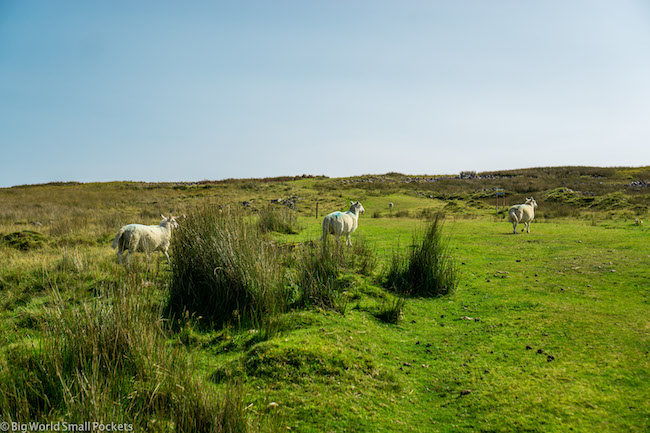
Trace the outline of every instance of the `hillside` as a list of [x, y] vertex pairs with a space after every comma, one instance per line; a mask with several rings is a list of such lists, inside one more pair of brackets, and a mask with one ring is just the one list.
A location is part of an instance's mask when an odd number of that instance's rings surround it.
[[[398, 195], [406, 201], [403, 210], [415, 213], [436, 205], [438, 201], [454, 201], [467, 204], [480, 203], [479, 208], [491, 207], [494, 202], [494, 188], [504, 189], [507, 204], [513, 204], [528, 196], [534, 196], [549, 206], [540, 206], [540, 217], [566, 214], [572, 206], [587, 210], [625, 210], [639, 214], [647, 213], [650, 179], [650, 167], [625, 168], [571, 167], [549, 167], [484, 173], [464, 172], [464, 177], [457, 175], [405, 175], [396, 173], [340, 178], [301, 176], [264, 179], [236, 179], [182, 183], [111, 182], [82, 184], [76, 182], [18, 186], [0, 189], [0, 198], [5, 205], [0, 211], [0, 224], [55, 221], [55, 217], [72, 218], [71, 214], [80, 215], [91, 209], [125, 221], [135, 218], [157, 218], [158, 214], [173, 211], [178, 214], [187, 212], [194, 206], [207, 202], [219, 205], [248, 203], [254, 208], [263, 208], [275, 200], [292, 206], [301, 214], [315, 213], [317, 202], [320, 209], [338, 209], [349, 199], [383, 201], [379, 207], [370, 206], [371, 211], [384, 212], [384, 200]], [[93, 215], [84, 215], [84, 220], [93, 219]], [[482, 213], [478, 209], [470, 212]], [[65, 209], [70, 211], [59, 215]]]
[[[0, 189], [0, 382], [0, 422], [82, 422], [127, 423], [136, 431], [464, 432], [579, 431], [645, 432], [650, 428], [650, 275], [650, 235], [647, 218], [650, 195], [650, 168], [548, 167], [453, 175], [410, 175], [395, 173], [338, 178], [308, 176], [171, 183], [114, 182], [29, 185]], [[456, 280], [434, 293], [397, 288], [390, 275], [401, 258], [416, 250], [436, 214], [442, 226], [431, 250], [440, 252], [436, 260], [448, 260]], [[143, 254], [135, 253], [131, 269], [118, 265], [111, 244], [119, 228], [130, 223], [156, 224], [170, 212], [179, 217], [180, 227], [172, 236], [171, 267], [159, 252], [148, 267]], [[329, 212], [347, 209], [351, 200], [360, 200], [365, 208], [351, 247], [321, 246], [321, 218]], [[506, 207], [533, 195], [539, 205], [530, 233], [513, 235], [500, 198], [498, 215], [494, 188], [504, 189]]]

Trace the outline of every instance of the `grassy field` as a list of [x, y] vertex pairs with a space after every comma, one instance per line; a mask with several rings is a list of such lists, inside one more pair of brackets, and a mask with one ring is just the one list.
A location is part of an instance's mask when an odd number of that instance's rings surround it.
[[[309, 177], [170, 184], [115, 183], [34, 185], [0, 189], [0, 374], [0, 421], [132, 422], [136, 431], [465, 432], [579, 431], [643, 432], [650, 430], [650, 234], [646, 221], [650, 189], [637, 182], [650, 180], [650, 168], [561, 167], [478, 174], [468, 179], [394, 174], [343, 179]], [[236, 209], [240, 219], [254, 223], [277, 198], [292, 206], [296, 234], [264, 232], [250, 240], [273, 246], [281, 271], [267, 287], [281, 286], [283, 294], [301, 293], [301, 273], [320, 235], [320, 222], [324, 213], [346, 209], [349, 200], [361, 200], [366, 211], [332, 285], [334, 306], [294, 299], [267, 320], [243, 317], [243, 309], [210, 320], [195, 311], [178, 312], [168, 305], [178, 287], [179, 259], [172, 250], [172, 268], [157, 254], [150, 268], [139, 253], [130, 270], [118, 265], [110, 245], [117, 229], [128, 222], [157, 223], [161, 213], [187, 214], [186, 226], [209, 209]], [[401, 297], [384, 284], [392, 256], [406, 250], [436, 212], [444, 215], [443, 235], [459, 279], [454, 292], [438, 297]], [[540, 206], [530, 234], [514, 235], [506, 217], [495, 214], [493, 190], [504, 187], [509, 205], [533, 194]], [[382, 312], [396, 312], [389, 321]]]

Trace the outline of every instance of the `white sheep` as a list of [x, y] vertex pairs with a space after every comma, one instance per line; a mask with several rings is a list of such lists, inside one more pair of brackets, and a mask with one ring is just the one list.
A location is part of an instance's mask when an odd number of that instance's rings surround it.
[[509, 220], [513, 225], [513, 233], [516, 234], [516, 228], [519, 223], [525, 223], [525, 228], [521, 231], [525, 230], [530, 234], [530, 224], [534, 217], [535, 208], [537, 208], [537, 204], [533, 197], [529, 198], [526, 198], [526, 202], [524, 204], [514, 205], [510, 207], [508, 215], [509, 216]]
[[351, 238], [351, 234], [357, 229], [359, 214], [366, 211], [360, 202], [352, 202], [348, 212], [334, 212], [329, 214], [324, 218], [322, 226], [323, 230], [323, 234], [321, 240], [325, 240], [328, 234], [333, 234], [337, 242], [339, 242], [339, 236], [344, 235], [346, 236], [346, 245], [352, 245]]
[[145, 252], [147, 263], [149, 264], [151, 258], [151, 254], [155, 251], [162, 251], [166, 257], [169, 264], [171, 264], [169, 255], [167, 251], [169, 247], [170, 243], [172, 229], [177, 228], [178, 224], [173, 216], [166, 217], [161, 214], [162, 220], [159, 225], [127, 224], [120, 229], [115, 237], [112, 248], [117, 249], [116, 253], [120, 264], [122, 264], [122, 254], [127, 250], [126, 259], [126, 263], [128, 267], [130, 254], [133, 252]]

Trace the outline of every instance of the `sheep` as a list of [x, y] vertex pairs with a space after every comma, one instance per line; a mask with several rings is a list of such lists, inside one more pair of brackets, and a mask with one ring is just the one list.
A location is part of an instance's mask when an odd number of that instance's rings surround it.
[[534, 212], [537, 207], [536, 201], [532, 198], [526, 198], [526, 202], [524, 204], [514, 205], [510, 207], [508, 215], [509, 216], [509, 220], [513, 225], [513, 233], [516, 234], [516, 228], [519, 223], [525, 223], [525, 228], [521, 231], [527, 230], [527, 233], [530, 233], [530, 223], [534, 218]]
[[173, 216], [166, 217], [161, 214], [162, 220], [159, 225], [127, 224], [120, 229], [115, 237], [112, 248], [117, 249], [116, 253], [120, 264], [122, 264], [122, 255], [127, 249], [126, 260], [126, 265], [129, 266], [129, 257], [132, 252], [144, 252], [146, 255], [147, 264], [149, 264], [152, 252], [157, 251], [162, 251], [166, 257], [167, 261], [171, 265], [168, 250], [170, 243], [172, 229], [177, 228], [178, 224], [176, 220]]
[[334, 212], [327, 215], [323, 220], [322, 228], [323, 232], [321, 240], [325, 240], [328, 234], [332, 234], [335, 236], [336, 242], [339, 242], [339, 236], [344, 235], [346, 236], [346, 245], [352, 245], [351, 238], [351, 234], [357, 229], [359, 214], [366, 212], [360, 201], [352, 202], [348, 212]]

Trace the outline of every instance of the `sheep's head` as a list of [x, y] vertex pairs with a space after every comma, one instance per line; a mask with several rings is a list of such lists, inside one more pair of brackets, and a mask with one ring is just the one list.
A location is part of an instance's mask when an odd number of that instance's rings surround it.
[[179, 227], [178, 223], [175, 218], [171, 215], [170, 215], [167, 217], [161, 214], [162, 219], [161, 224], [161, 225], [164, 223], [169, 223], [169, 224], [172, 229], [175, 229]]
[[364, 207], [363, 206], [359, 201], [355, 202], [351, 201], [351, 205], [350, 210], [352, 211], [356, 211], [359, 213], [364, 213], [365, 211]]
[[526, 204], [530, 204], [531, 205], [535, 208], [539, 207], [538, 206], [536, 202], [533, 197], [526, 199]]

